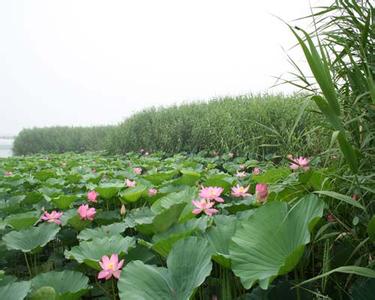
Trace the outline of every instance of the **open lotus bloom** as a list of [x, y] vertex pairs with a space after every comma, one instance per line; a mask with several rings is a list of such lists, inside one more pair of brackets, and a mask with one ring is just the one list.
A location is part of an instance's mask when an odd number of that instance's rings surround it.
[[97, 198], [98, 194], [96, 191], [89, 191], [87, 194], [88, 201], [96, 203], [97, 202]]
[[267, 200], [268, 194], [268, 188], [267, 184], [257, 184], [256, 187], [256, 200], [259, 202], [265, 202]]
[[140, 175], [142, 172], [142, 168], [138, 167], [134, 167], [136, 168], [133, 168], [133, 172], [138, 175]]
[[84, 220], [88, 220], [92, 221], [93, 220], [96, 213], [96, 209], [94, 208], [89, 208], [89, 205], [81, 205], [78, 209], [77, 211], [80, 216], [81, 219]]
[[112, 254], [110, 258], [108, 256], [104, 256], [102, 257], [100, 262], [99, 263], [102, 269], [99, 273], [98, 275], [98, 279], [104, 279], [109, 280], [112, 276], [116, 278], [117, 279], [119, 279], [121, 273], [121, 269], [124, 263], [124, 260], [119, 261], [118, 259], [118, 255], [116, 254]]
[[199, 194], [199, 197], [203, 199], [216, 201], [217, 202], [224, 202], [224, 198], [223, 200], [220, 196], [224, 189], [220, 187], [202, 187]]
[[203, 212], [207, 215], [210, 216], [217, 213], [218, 211], [217, 209], [213, 208], [211, 207], [213, 207], [215, 203], [205, 199], [201, 199], [200, 201], [193, 200], [192, 203], [196, 208], [191, 212], [194, 212], [192, 213], [197, 215]]
[[150, 188], [148, 191], [148, 196], [152, 197], [156, 195], [158, 191], [156, 191], [158, 190], [154, 188]]
[[41, 218], [41, 220], [46, 221], [50, 223], [55, 223], [59, 225], [61, 225], [61, 223], [60, 219], [63, 214], [63, 212], [58, 212], [54, 210], [50, 213], [46, 212], [45, 211]]
[[137, 182], [127, 179], [126, 178], [125, 185], [128, 187], [135, 187], [136, 183]]
[[247, 174], [249, 173], [247, 173], [243, 171], [239, 172], [241, 171], [238, 171], [235, 176], [239, 178], [243, 178], [249, 175]]
[[306, 171], [309, 169], [309, 165], [310, 161], [309, 159], [301, 156], [301, 157], [298, 158], [288, 157], [289, 158], [293, 161], [290, 165], [290, 167], [292, 170], [296, 170], [300, 168]]
[[4, 175], [6, 177], [12, 176], [14, 174], [12, 172], [8, 171], [9, 172], [5, 172]]
[[231, 188], [232, 192], [231, 194], [235, 197], [243, 197], [250, 196], [249, 192], [248, 194], [247, 192], [249, 188], [249, 186], [245, 187], [238, 185], [234, 187]]

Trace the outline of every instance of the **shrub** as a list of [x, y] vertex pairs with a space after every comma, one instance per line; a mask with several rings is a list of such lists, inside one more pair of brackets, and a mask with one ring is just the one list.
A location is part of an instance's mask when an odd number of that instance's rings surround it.
[[112, 133], [110, 149], [112, 152], [123, 153], [144, 149], [148, 151], [164, 151], [168, 153], [176, 153], [181, 151], [194, 152], [215, 150], [221, 152], [251, 153], [255, 156], [263, 156], [270, 154], [304, 153], [309, 155], [318, 153], [326, 149], [328, 144], [324, 132], [320, 128], [320, 117], [310, 112], [312, 105], [305, 103], [304, 98], [264, 95], [266, 96], [242, 96], [233, 98], [227, 97], [212, 101], [188, 104], [166, 108], [151, 108], [134, 115], [118, 126]]

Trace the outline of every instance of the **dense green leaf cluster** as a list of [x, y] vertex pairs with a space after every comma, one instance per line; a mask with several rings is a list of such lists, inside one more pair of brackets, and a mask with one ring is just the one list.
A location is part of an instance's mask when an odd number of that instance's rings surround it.
[[[311, 299], [316, 295], [328, 296], [334, 299], [371, 294], [374, 275], [372, 256], [374, 239], [374, 211], [371, 195], [364, 190], [359, 200], [350, 198], [351, 189], [333, 168], [318, 168], [319, 158], [312, 159], [308, 169], [290, 170], [288, 159], [259, 161], [240, 156], [232, 158], [226, 155], [212, 157], [178, 154], [168, 157], [155, 154], [143, 155], [132, 153], [120, 156], [104, 156], [97, 153], [69, 154], [41, 155], [0, 159], [0, 298], [29, 299], [153, 299], [209, 300], [214, 299], [296, 299]], [[193, 200], [198, 200], [202, 186], [222, 187], [223, 203], [216, 203], [217, 215], [193, 214]], [[125, 261], [119, 279], [99, 280], [98, 275], [102, 268], [99, 261], [114, 254]], [[93, 220], [83, 220], [77, 210], [82, 204], [97, 209]], [[257, 201], [256, 187], [259, 183], [268, 185], [268, 195], [265, 201]], [[248, 186], [250, 195], [238, 198], [230, 192], [235, 185]], [[40, 216], [53, 211], [62, 212], [58, 223], [43, 221]], [[93, 203], [88, 200], [88, 191], [95, 191], [99, 194]], [[134, 187], [126, 185], [126, 178], [136, 183]], [[261, 174], [252, 174], [253, 168], [260, 168]], [[150, 188], [157, 189], [157, 194], [149, 194]], [[245, 171], [245, 176], [237, 176], [240, 170]]]

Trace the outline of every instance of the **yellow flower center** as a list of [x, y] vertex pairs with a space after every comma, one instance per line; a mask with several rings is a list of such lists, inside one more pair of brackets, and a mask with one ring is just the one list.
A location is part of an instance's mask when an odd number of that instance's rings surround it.
[[107, 267], [109, 269], [113, 271], [114, 271], [114, 267], [113, 263], [109, 263]]

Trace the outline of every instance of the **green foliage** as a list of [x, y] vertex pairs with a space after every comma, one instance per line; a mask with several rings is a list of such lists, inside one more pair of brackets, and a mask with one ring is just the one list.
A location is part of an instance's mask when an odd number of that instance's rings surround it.
[[120, 295], [120, 299], [133, 300], [139, 299], [150, 300], [170, 300], [175, 299], [188, 300], [191, 296], [196, 288], [202, 284], [211, 271], [212, 266], [210, 249], [207, 241], [195, 237], [191, 237], [180, 241], [173, 247], [167, 259], [167, 268], [158, 267], [147, 265], [140, 261], [135, 261], [130, 263], [126, 266], [118, 284]]
[[[128, 154], [121, 156], [104, 156], [99, 153], [74, 154], [68, 153], [6, 158], [0, 160], [0, 187], [0, 290], [7, 293], [18, 280], [35, 282], [21, 293], [31, 299], [68, 299], [82, 290], [58, 278], [69, 278], [64, 272], [78, 272], [77, 277], [87, 276], [91, 288], [87, 291], [87, 279], [81, 288], [87, 298], [145, 298], [207, 300], [216, 296], [220, 299], [260, 299], [268, 297], [310, 298], [315, 295], [328, 296], [335, 299], [348, 294], [358, 295], [358, 288], [351, 287], [362, 277], [372, 273], [373, 222], [372, 218], [371, 194], [362, 193], [360, 199], [352, 199], [351, 184], [347, 183], [349, 177], [338, 174], [336, 169], [319, 167], [320, 156], [312, 159], [309, 170], [290, 171], [288, 159], [259, 161], [245, 157], [211, 156], [177, 154], [173, 156]], [[211, 217], [193, 214], [192, 200], [198, 200], [201, 186], [222, 186], [224, 190], [221, 195], [225, 202], [214, 204], [219, 213]], [[117, 291], [115, 279], [97, 280], [102, 256], [116, 254], [125, 261]], [[85, 203], [97, 210], [93, 221], [81, 220], [76, 208]], [[61, 225], [44, 222], [39, 219], [43, 212], [62, 211]], [[255, 186], [259, 183], [267, 183], [269, 191], [266, 203], [257, 201]], [[238, 198], [231, 195], [231, 189], [238, 184], [249, 187], [250, 197]], [[87, 191], [99, 192], [97, 202], [88, 202]], [[124, 183], [126, 177], [136, 182], [136, 188], [127, 188]], [[242, 167], [248, 174], [244, 179], [235, 175]], [[157, 194], [151, 197], [147, 192], [150, 187], [157, 189]], [[260, 167], [260, 175], [251, 175], [253, 167]], [[328, 220], [320, 218], [325, 210], [332, 217]], [[132, 167], [142, 167], [142, 174], [135, 174]], [[13, 176], [5, 176], [4, 170], [13, 172]], [[258, 287], [269, 288], [262, 292]]]
[[[223, 153], [231, 151], [240, 154], [249, 153], [255, 157], [263, 157], [267, 155], [296, 153], [305, 154], [318, 154], [327, 148], [329, 141], [320, 125], [321, 121], [320, 116], [308, 112], [315, 106], [305, 102], [303, 97], [275, 95], [241, 96], [233, 98], [229, 97], [165, 108], [153, 108], [135, 114], [117, 126], [82, 128], [60, 127], [25, 129], [16, 137], [14, 144], [14, 154], [19, 155], [38, 153], [59, 153], [71, 151], [77, 152], [107, 150], [113, 153], [119, 153], [123, 154], [132, 151], [137, 152], [143, 149], [150, 152], [161, 151], [168, 153], [210, 151], [214, 150]], [[152, 183], [152, 174], [149, 179]]]
[[16, 155], [24, 155], [38, 153], [54, 153], [75, 152], [94, 151], [105, 150], [108, 143], [108, 139], [114, 126], [103, 126], [101, 127], [59, 127], [39, 128], [25, 129], [20, 132], [14, 141], [13, 148], [13, 153]]
[[235, 274], [240, 277], [243, 284], [246, 289], [251, 288], [257, 280], [261, 288], [267, 289], [269, 285], [276, 276], [285, 274], [289, 272], [295, 267], [302, 256], [305, 245], [310, 242], [310, 232], [317, 221], [323, 214], [323, 202], [313, 195], [309, 195], [297, 202], [288, 212], [287, 204], [282, 202], [272, 202], [259, 209], [257, 213], [241, 221], [233, 237], [229, 250], [230, 256], [232, 260], [232, 267]]
[[[32, 290], [36, 291], [33, 295], [34, 299], [39, 299], [42, 300], [44, 294], [52, 295], [50, 289], [47, 293], [46, 289], [40, 290], [47, 287], [53, 288], [53, 299], [60, 300], [76, 300], [80, 299], [86, 293], [90, 287], [88, 284], [89, 278], [85, 276], [81, 273], [73, 271], [66, 270], [61, 272], [52, 272], [44, 273], [40, 274], [32, 279], [31, 284]], [[38, 298], [38, 294], [41, 296]]]
[[304, 99], [294, 97], [274, 96], [245, 96], [233, 98], [228, 97], [207, 102], [196, 103], [166, 108], [150, 109], [134, 115], [125, 121], [114, 131], [110, 148], [113, 152], [122, 153], [144, 149], [148, 151], [163, 151], [168, 153], [210, 151], [215, 150], [221, 152], [251, 153], [255, 156], [263, 157], [268, 154], [309, 153], [319, 153], [327, 147], [327, 140], [322, 130], [318, 129], [320, 121], [318, 117], [303, 111], [303, 115], [296, 124], [296, 120]]
[[308, 83], [305, 90], [314, 91], [313, 99], [331, 127], [333, 139], [337, 140], [340, 149], [348, 165], [353, 173], [364, 172], [369, 172], [373, 168], [375, 157], [375, 132], [373, 124], [375, 113], [375, 87], [374, 83], [375, 71], [375, 57], [374, 2], [369, 0], [360, 1], [352, 0], [338, 0], [326, 7], [319, 7], [310, 17], [315, 24], [316, 32], [309, 33], [297, 27], [290, 27], [302, 48], [311, 71], [321, 91], [316, 89], [302, 73], [299, 77], [303, 82]]

